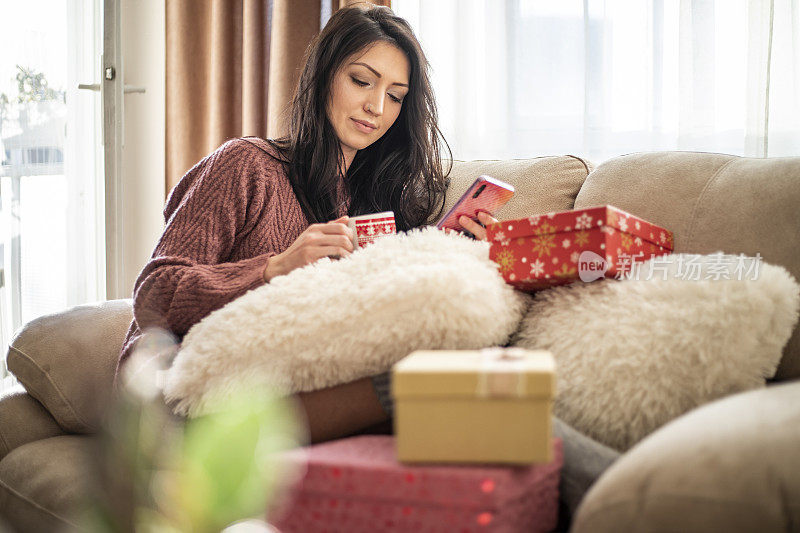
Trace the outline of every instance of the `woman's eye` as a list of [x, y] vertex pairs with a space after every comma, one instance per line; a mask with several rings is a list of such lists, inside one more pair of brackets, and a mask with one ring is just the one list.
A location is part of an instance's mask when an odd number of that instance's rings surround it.
[[[351, 76], [351, 79], [353, 83], [354, 83], [360, 87], [364, 87], [369, 85], [369, 82], [366, 82], [359, 79], [355, 77]], [[403, 99], [402, 97], [397, 97], [389, 93], [388, 93], [390, 98], [396, 103], [402, 103]]]

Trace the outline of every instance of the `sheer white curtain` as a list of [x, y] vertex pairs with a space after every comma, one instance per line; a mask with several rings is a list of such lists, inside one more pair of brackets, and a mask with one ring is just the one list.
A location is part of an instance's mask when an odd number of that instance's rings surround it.
[[507, 158], [566, 153], [583, 155], [598, 163], [622, 153], [658, 150], [697, 150], [756, 156], [800, 155], [800, 0], [392, 0], [393, 11], [409, 20], [431, 63], [442, 129], [457, 159]]

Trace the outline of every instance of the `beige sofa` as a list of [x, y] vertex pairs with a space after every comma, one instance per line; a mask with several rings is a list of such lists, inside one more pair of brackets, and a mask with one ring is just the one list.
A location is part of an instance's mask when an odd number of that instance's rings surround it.
[[[737, 395], [703, 406], [668, 424], [627, 452], [599, 478], [578, 510], [572, 525], [576, 532], [661, 531], [767, 531], [800, 530], [800, 328], [796, 328], [786, 349], [774, 382], [765, 389]], [[501, 219], [609, 203], [675, 231], [675, 252], [760, 254], [766, 262], [781, 265], [800, 280], [800, 158], [752, 159], [709, 153], [668, 152], [625, 155], [608, 161], [594, 169], [582, 159], [570, 156], [501, 161], [455, 162], [447, 204], [459, 196], [475, 176], [485, 173], [515, 184], [519, 193], [499, 215]], [[91, 442], [110, 394], [116, 359], [132, 317], [131, 300], [119, 300], [78, 307], [34, 320], [17, 332], [8, 350], [8, 366], [25, 387], [0, 398], [0, 532], [4, 524], [20, 531], [54, 531], [73, 524], [76, 505], [85, 491]]]

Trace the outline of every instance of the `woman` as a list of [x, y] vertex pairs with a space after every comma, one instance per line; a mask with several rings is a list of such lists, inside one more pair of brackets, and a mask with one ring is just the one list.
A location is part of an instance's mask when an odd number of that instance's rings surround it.
[[[230, 140], [194, 166], [170, 193], [165, 209], [166, 227], [151, 258], [138, 277], [134, 289], [134, 316], [118, 365], [118, 373], [145, 327], [162, 327], [182, 338], [190, 328], [208, 314], [261, 284], [325, 257], [344, 257], [353, 251], [347, 216], [394, 210], [398, 231], [422, 226], [441, 212], [446, 184], [439, 153], [441, 134], [436, 123], [436, 106], [427, 73], [427, 61], [408, 24], [386, 8], [349, 8], [338, 10], [310, 46], [291, 107], [288, 136], [274, 141], [252, 138]], [[315, 442], [349, 434], [388, 419], [387, 374], [323, 390], [298, 395], [307, 415], [311, 438]], [[482, 225], [464, 220], [465, 227], [479, 238], [486, 238]], [[495, 220], [482, 214], [484, 224]]]

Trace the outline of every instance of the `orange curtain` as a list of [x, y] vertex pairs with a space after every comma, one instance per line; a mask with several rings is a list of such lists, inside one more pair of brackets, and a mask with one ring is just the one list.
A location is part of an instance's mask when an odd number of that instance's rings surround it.
[[[285, 130], [285, 112], [298, 79], [303, 55], [309, 43], [319, 31], [325, 15], [360, 0], [166, 0], [166, 172], [165, 197], [189, 168], [228, 139], [243, 136], [279, 137]], [[390, 0], [372, 0], [372, 4], [390, 6]]]

